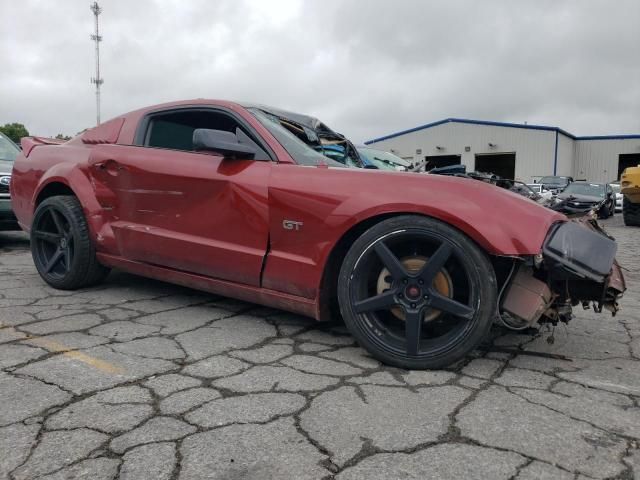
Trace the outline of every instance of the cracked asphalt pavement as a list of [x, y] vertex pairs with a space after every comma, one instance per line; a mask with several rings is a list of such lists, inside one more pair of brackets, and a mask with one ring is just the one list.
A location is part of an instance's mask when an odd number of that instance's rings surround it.
[[[619, 257], [629, 285], [618, 317], [578, 310], [570, 325], [517, 335], [496, 329], [487, 345], [458, 364], [442, 371], [406, 371], [381, 365], [362, 350], [340, 324], [324, 325], [298, 316], [121, 273], [113, 273], [102, 286], [75, 292], [55, 291], [44, 284], [34, 270], [25, 234], [0, 232], [0, 479], [156, 479], [461, 479], [537, 479], [640, 478], [640, 260], [637, 255], [640, 230], [622, 226], [620, 215], [604, 223], [619, 242]], [[569, 360], [530, 355], [527, 351], [566, 355]]]

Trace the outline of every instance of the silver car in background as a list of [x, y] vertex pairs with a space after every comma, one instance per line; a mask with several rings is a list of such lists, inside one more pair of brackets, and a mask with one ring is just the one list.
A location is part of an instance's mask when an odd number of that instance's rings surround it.
[[545, 189], [543, 185], [539, 183], [533, 183], [529, 184], [525, 184], [530, 188], [536, 193], [540, 195], [543, 199], [548, 201], [549, 200], [553, 197], [553, 193], [549, 190]]
[[613, 190], [615, 197], [615, 212], [622, 212], [623, 206], [623, 199], [624, 195], [621, 192], [621, 187], [619, 182], [615, 182], [610, 184]]
[[10, 139], [0, 132], [0, 231], [13, 230], [20, 230], [18, 223], [11, 206], [10, 191], [11, 175], [14, 161], [20, 152], [19, 147], [13, 143]]

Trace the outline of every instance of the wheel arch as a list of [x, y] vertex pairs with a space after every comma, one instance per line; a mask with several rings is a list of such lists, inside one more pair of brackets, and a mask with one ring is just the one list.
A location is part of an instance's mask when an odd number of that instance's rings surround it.
[[345, 256], [351, 244], [368, 229], [387, 219], [405, 215], [415, 215], [440, 221], [457, 230], [475, 244], [480, 250], [484, 252], [494, 269], [499, 285], [503, 284], [506, 278], [506, 274], [514, 257], [494, 254], [467, 232], [448, 222], [436, 216], [426, 214], [422, 212], [408, 211], [396, 211], [377, 214], [360, 220], [349, 227], [335, 243], [328, 256], [324, 266], [320, 284], [319, 296], [319, 313], [321, 322], [331, 320], [336, 315], [340, 315], [337, 303], [337, 279]]
[[48, 182], [41, 187], [37, 193], [33, 202], [34, 211], [44, 200], [53, 196], [64, 195], [68, 195], [77, 196], [73, 189], [64, 181], [62, 181], [59, 179], [55, 179]]
[[57, 195], [72, 195], [76, 197], [82, 206], [91, 234], [94, 235], [101, 230], [105, 222], [102, 208], [95, 195], [94, 187], [89, 179], [76, 163], [59, 163], [50, 168], [41, 178], [31, 198], [31, 221], [39, 204], [47, 198]]
[[334, 315], [339, 315], [339, 310], [337, 302], [337, 281], [340, 269], [350, 245], [364, 232], [375, 225], [389, 218], [406, 214], [408, 212], [393, 212], [379, 214], [362, 219], [352, 225], [347, 229], [333, 246], [328, 256], [323, 269], [323, 273], [321, 279], [319, 295], [319, 312], [321, 321], [328, 321], [332, 319]]

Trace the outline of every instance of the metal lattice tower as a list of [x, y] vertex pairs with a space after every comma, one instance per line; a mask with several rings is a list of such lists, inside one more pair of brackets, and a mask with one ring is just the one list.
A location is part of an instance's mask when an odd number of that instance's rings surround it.
[[98, 18], [102, 10], [97, 1], [94, 1], [90, 8], [94, 15], [95, 19], [95, 33], [89, 36], [95, 43], [95, 69], [96, 67], [95, 77], [91, 77], [91, 83], [96, 85], [96, 103], [97, 125], [100, 125], [100, 88], [104, 81], [100, 74], [100, 66], [99, 47], [102, 37], [99, 33], [99, 20]]

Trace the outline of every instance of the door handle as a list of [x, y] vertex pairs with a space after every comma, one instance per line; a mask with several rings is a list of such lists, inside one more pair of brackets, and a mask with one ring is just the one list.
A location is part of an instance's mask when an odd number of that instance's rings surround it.
[[103, 171], [113, 176], [117, 176], [121, 172], [126, 170], [126, 167], [122, 165], [113, 159], [103, 161], [99, 161], [92, 164], [92, 166], [98, 170]]

